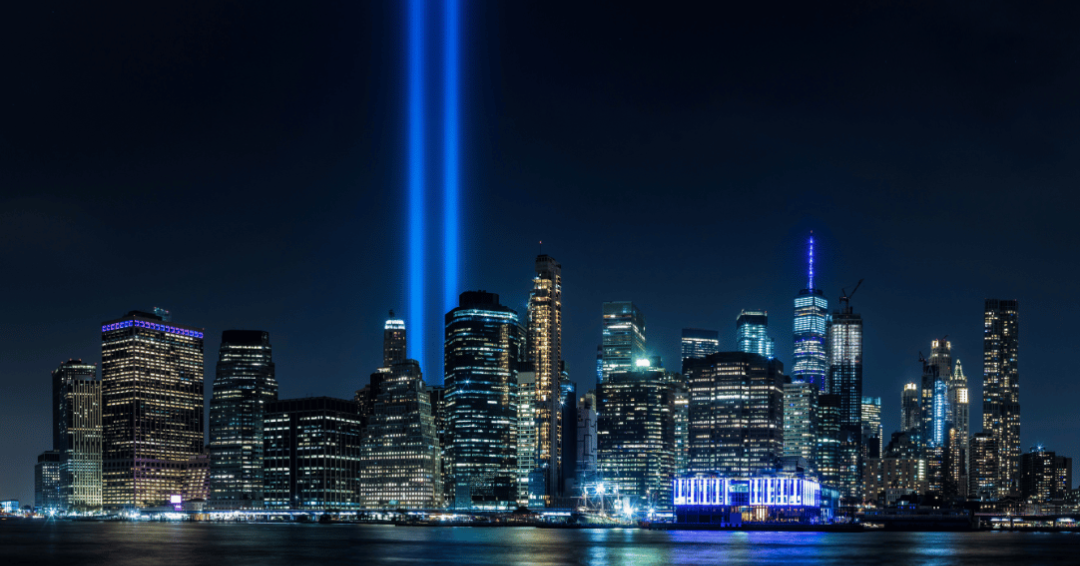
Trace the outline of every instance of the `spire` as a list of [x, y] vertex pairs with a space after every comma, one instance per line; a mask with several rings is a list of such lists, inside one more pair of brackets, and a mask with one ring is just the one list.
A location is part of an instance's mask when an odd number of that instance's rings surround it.
[[809, 275], [808, 280], [808, 289], [813, 291], [814, 287], [814, 241], [811, 230], [811, 235], [809, 241], [809, 249], [808, 272]]

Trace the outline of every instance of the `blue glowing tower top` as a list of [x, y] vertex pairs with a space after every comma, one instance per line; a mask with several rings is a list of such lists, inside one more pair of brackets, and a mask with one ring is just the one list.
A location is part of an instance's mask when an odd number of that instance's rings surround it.
[[826, 347], [826, 339], [828, 319], [828, 303], [822, 291], [814, 287], [814, 241], [811, 235], [809, 242], [808, 271], [808, 287], [800, 291], [794, 301], [794, 345], [792, 375], [792, 382], [813, 383], [823, 390], [828, 367]]

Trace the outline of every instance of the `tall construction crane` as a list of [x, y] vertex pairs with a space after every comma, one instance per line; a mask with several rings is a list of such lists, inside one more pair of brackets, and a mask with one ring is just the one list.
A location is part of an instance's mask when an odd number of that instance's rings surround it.
[[855, 293], [861, 285], [864, 279], [860, 279], [860, 280], [853, 289], [851, 293], [847, 293], [846, 289], [842, 289], [842, 294], [839, 300], [839, 304], [849, 306], [849, 300]]

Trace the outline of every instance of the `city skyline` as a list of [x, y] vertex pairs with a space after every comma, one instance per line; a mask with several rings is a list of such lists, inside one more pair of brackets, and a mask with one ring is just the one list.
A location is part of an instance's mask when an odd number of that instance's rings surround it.
[[[817, 284], [833, 308], [844, 288], [866, 279], [851, 305], [866, 319], [863, 395], [882, 398], [885, 436], [898, 427], [902, 383], [921, 379], [918, 353], [946, 334], [969, 382], [971, 435], [981, 431], [983, 301], [989, 297], [1023, 302], [1021, 452], [1038, 442], [1063, 455], [1074, 455], [1077, 435], [1069, 403], [1080, 387], [1059, 377], [1053, 352], [1070, 351], [1074, 272], [1059, 256], [1079, 243], [1065, 221], [1074, 184], [1071, 141], [1080, 117], [1065, 104], [1075, 69], [1059, 36], [1016, 24], [1003, 48], [996, 16], [942, 7], [922, 7], [906, 18], [885, 7], [851, 15], [832, 7], [795, 7], [778, 21], [758, 8], [741, 7], [717, 24], [627, 10], [614, 24], [600, 7], [579, 7], [568, 24], [557, 7], [541, 10], [509, 4], [466, 7], [463, 22], [461, 291], [486, 289], [524, 318], [538, 248], [564, 265], [562, 360], [581, 392], [593, 386], [602, 302], [630, 300], [649, 316], [648, 352], [676, 369], [681, 328], [720, 328], [720, 351], [736, 350], [732, 320], [744, 309], [766, 310], [778, 360], [791, 372], [791, 299], [805, 284], [805, 238], [812, 229], [817, 243]], [[155, 7], [124, 14], [78, 8], [21, 7], [14, 41], [47, 41], [58, 49], [12, 64], [27, 87], [14, 92], [3, 157], [2, 260], [11, 274], [0, 287], [13, 300], [0, 322], [6, 340], [0, 356], [0, 430], [9, 431], [0, 447], [17, 462], [30, 462], [49, 445], [48, 373], [72, 357], [101, 367], [99, 324], [130, 310], [171, 309], [177, 322], [204, 329], [205, 387], [223, 330], [258, 329], [271, 333], [282, 398], [329, 396], [349, 399], [381, 362], [380, 333], [388, 308], [406, 317], [403, 168], [402, 46], [396, 5], [373, 3], [364, 6], [316, 7], [301, 16], [278, 9], [175, 12]], [[441, 376], [442, 289], [431, 285], [422, 374]], [[25, 466], [0, 469], [0, 496], [29, 500], [33, 482]], [[956, 43], [923, 42], [901, 49], [888, 37], [938, 37], [931, 15], [954, 27]], [[129, 34], [143, 17], [167, 23], [155, 38]], [[70, 76], [85, 85], [81, 97], [71, 97]], [[77, 48], [109, 37], [102, 52]], [[717, 50], [738, 53], [733, 63], [715, 58]], [[192, 21], [205, 23], [207, 34], [191, 34]], [[808, 30], [799, 23], [811, 16], [821, 29]], [[58, 277], [57, 265], [78, 275]], [[520, 222], [530, 214], [550, 222]]]

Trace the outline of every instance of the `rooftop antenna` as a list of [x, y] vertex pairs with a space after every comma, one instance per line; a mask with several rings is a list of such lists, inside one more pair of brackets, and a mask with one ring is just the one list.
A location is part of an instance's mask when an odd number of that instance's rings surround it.
[[813, 291], [814, 287], [814, 244], [813, 233], [811, 229], [811, 233], [809, 241], [809, 258], [808, 265], [809, 269], [808, 271], [809, 275], [808, 280], [808, 289]]

